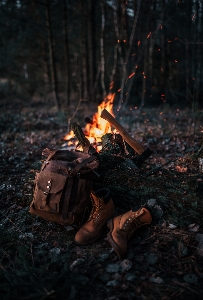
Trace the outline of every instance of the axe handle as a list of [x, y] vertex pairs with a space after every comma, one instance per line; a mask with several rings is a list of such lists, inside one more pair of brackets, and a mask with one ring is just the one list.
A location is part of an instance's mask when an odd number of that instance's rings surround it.
[[141, 154], [145, 151], [146, 147], [145, 149], [142, 145], [129, 135], [127, 131], [123, 128], [121, 124], [119, 124], [117, 120], [105, 109], [104, 109], [101, 114], [101, 117], [108, 121], [115, 129], [119, 131], [120, 134], [127, 143], [140, 155]]

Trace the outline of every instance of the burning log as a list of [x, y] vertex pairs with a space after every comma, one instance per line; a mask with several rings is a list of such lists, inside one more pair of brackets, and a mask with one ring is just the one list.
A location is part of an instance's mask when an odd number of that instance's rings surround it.
[[79, 142], [79, 145], [82, 146], [83, 150], [84, 153], [88, 153], [92, 155], [96, 155], [98, 154], [96, 150], [91, 144], [90, 142], [86, 137], [80, 126], [76, 124], [72, 124], [74, 125], [71, 125], [71, 128], [77, 138]]
[[101, 114], [101, 117], [108, 121], [120, 134], [123, 138], [139, 155], [139, 156], [131, 160], [139, 167], [143, 164], [146, 159], [152, 154], [152, 152], [150, 149], [146, 148], [145, 148], [137, 141], [128, 134], [128, 133], [110, 113], [105, 109], [104, 109]]
[[124, 156], [128, 157], [129, 155], [129, 153], [126, 147], [125, 142], [123, 138], [120, 134], [111, 134], [110, 138], [109, 138], [111, 143], [116, 144], [119, 146], [120, 150], [122, 156]]

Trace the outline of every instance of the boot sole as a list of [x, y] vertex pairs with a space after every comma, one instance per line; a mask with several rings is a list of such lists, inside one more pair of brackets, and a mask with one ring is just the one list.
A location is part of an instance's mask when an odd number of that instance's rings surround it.
[[105, 227], [103, 228], [102, 229], [98, 235], [92, 240], [88, 242], [84, 243], [79, 243], [75, 241], [75, 240], [74, 238], [74, 243], [79, 246], [87, 245], [92, 244], [97, 241], [100, 237], [102, 233], [103, 232]]
[[[106, 224], [105, 224], [99, 233], [95, 238], [90, 241], [83, 243], [79, 243], [76, 241], [74, 240], [76, 239], [73, 240], [75, 244], [79, 246], [88, 245], [93, 243], [97, 241], [100, 237], [106, 226]], [[110, 218], [111, 218], [115, 216], [115, 210], [113, 214]], [[108, 219], [107, 222], [108, 223], [110, 219]]]
[[122, 259], [125, 255], [118, 245], [117, 245], [112, 236], [112, 234], [111, 234], [114, 228], [113, 219], [111, 219], [107, 222], [107, 226], [110, 231], [107, 235], [107, 238], [112, 247], [120, 259]]

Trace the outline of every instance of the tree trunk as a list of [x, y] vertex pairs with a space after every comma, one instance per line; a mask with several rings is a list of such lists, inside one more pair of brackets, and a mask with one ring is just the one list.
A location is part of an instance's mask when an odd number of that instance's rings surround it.
[[[200, 83], [202, 63], [201, 54], [202, 53], [201, 48], [202, 48], [200, 44], [197, 44], [197, 57], [196, 74], [196, 100], [199, 104], [200, 92]], [[202, 11], [202, 5], [199, 4], [201, 3], [197, 3], [197, 26], [197, 39], [198, 41], [201, 39], [202, 31], [201, 17]]]
[[104, 37], [105, 19], [105, 14], [103, 0], [101, 0], [100, 5], [101, 5], [101, 9], [102, 13], [101, 18], [102, 18], [101, 23], [100, 42], [100, 46], [101, 62], [101, 84], [103, 96], [104, 99], [106, 96], [106, 91], [104, 77], [105, 79], [105, 65], [104, 48]]
[[143, 79], [142, 89], [141, 104], [141, 111], [145, 103], [146, 85], [146, 82], [147, 78], [146, 74], [147, 70], [147, 59], [148, 55], [147, 57], [148, 50], [147, 52], [148, 48], [148, 44], [147, 44], [144, 50], [144, 65], [142, 77]]
[[88, 100], [87, 99], [89, 98], [88, 91], [88, 79], [87, 62], [87, 41], [86, 37], [87, 33], [87, 21], [86, 4], [86, 0], [85, 1], [83, 0], [81, 6], [81, 13], [82, 17], [81, 24], [81, 30], [82, 34], [81, 41], [81, 57], [82, 75], [82, 88], [81, 93], [82, 99]]
[[186, 47], [185, 52], [186, 50], [186, 65], [185, 63], [186, 68], [185, 72], [186, 78], [185, 77], [186, 81], [186, 102], [188, 105], [189, 101], [189, 47], [188, 42], [187, 40], [185, 45]]
[[58, 92], [58, 85], [57, 76], [56, 63], [54, 47], [54, 43], [52, 30], [51, 25], [52, 27], [51, 18], [50, 5], [48, 1], [48, 0], [46, 2], [45, 8], [46, 16], [46, 24], [48, 32], [48, 43], [50, 58], [50, 65], [51, 69], [53, 86], [54, 92], [54, 96], [55, 100], [58, 110], [60, 109], [60, 102]]
[[96, 59], [95, 55], [96, 51], [94, 34], [95, 26], [94, 18], [95, 10], [95, 1], [93, 0], [88, 0], [88, 21], [87, 28], [88, 32], [87, 36], [88, 44], [88, 56], [89, 84], [88, 83], [89, 90], [89, 94], [90, 100], [94, 100], [94, 91], [95, 71], [95, 65]]
[[66, 100], [67, 98], [66, 103], [68, 107], [70, 104], [70, 73], [69, 56], [69, 45], [68, 32], [67, 15], [67, 0], [64, 0], [64, 34], [65, 42], [64, 46], [65, 54], [64, 52], [65, 56], [64, 54], [65, 59], [66, 77]]

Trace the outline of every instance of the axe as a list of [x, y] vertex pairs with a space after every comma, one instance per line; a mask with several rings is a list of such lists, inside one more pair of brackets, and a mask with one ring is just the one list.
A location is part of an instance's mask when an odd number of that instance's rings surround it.
[[101, 117], [109, 122], [120, 134], [123, 138], [139, 155], [138, 157], [134, 158], [132, 158], [132, 160], [136, 165], [139, 169], [141, 166], [148, 157], [153, 153], [150, 149], [146, 148], [128, 134], [128, 133], [116, 119], [105, 109], [104, 109], [101, 114]]

